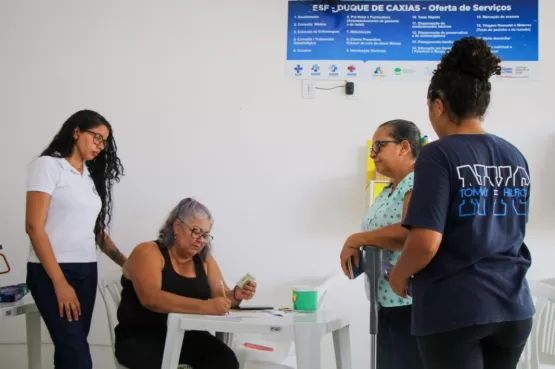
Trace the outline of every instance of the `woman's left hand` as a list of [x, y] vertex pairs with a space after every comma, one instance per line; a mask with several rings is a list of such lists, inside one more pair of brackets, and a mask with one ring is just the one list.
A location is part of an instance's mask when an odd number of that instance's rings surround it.
[[394, 266], [389, 275], [389, 280], [390, 286], [393, 291], [394, 292], [401, 297], [406, 298], [408, 297], [407, 291], [409, 278], [401, 277]]
[[234, 292], [234, 296], [236, 300], [249, 300], [253, 298], [256, 292], [257, 285], [256, 282], [250, 280], [245, 282], [242, 288], [240, 287], [236, 287]]

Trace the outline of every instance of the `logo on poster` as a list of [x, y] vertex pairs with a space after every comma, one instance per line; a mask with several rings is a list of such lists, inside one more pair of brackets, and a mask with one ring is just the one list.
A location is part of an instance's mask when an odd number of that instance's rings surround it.
[[409, 68], [403, 68], [397, 67], [394, 69], [394, 73], [395, 75], [408, 74], [413, 74], [417, 71], [415, 69]]
[[385, 74], [383, 68], [380, 67], [382, 66], [377, 66], [379, 67], [376, 67], [373, 73], [373, 77], [377, 78], [381, 77], [385, 77]]
[[298, 64], [294, 67], [295, 75], [296, 76], [302, 76], [303, 67], [299, 64]]
[[504, 75], [511, 74], [513, 73], [513, 68], [509, 67], [502, 67], [501, 73]]
[[339, 69], [337, 65], [335, 64], [333, 64], [329, 66], [329, 76], [338, 76], [338, 69]]
[[349, 65], [347, 68], [348, 73], [346, 74], [351, 75], [356, 75], [357, 67], [353, 65]]
[[311, 69], [312, 72], [311, 75], [316, 76], [320, 75], [320, 66], [318, 64], [314, 64]]
[[495, 78], [499, 80], [514, 80], [518, 79], [522, 80], [531, 78], [530, 74], [530, 70], [528, 66], [516, 66], [514, 67], [502, 67], [500, 75], [496, 75]]

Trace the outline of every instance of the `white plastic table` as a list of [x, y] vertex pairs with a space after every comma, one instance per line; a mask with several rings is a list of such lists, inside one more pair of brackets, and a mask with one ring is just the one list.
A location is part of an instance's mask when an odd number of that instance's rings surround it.
[[0, 327], [4, 319], [25, 314], [26, 322], [27, 347], [28, 363], [28, 369], [41, 369], [41, 317], [33, 300], [29, 294], [22, 299], [14, 303], [0, 303]]
[[258, 313], [258, 317], [237, 317], [232, 314], [228, 316], [214, 316], [179, 314], [168, 314], [167, 333], [162, 365], [162, 369], [169, 369], [177, 367], [185, 331], [192, 330], [244, 334], [283, 335], [295, 341], [298, 369], [321, 369], [321, 340], [325, 334], [332, 333], [337, 367], [341, 369], [351, 369], [349, 322], [346, 317], [324, 311], [319, 311], [314, 313], [288, 313], [281, 317], [262, 312]]

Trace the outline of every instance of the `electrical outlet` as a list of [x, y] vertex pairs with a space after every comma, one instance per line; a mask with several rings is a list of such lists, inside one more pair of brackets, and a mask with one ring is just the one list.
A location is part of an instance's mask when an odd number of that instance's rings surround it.
[[315, 83], [314, 81], [306, 80], [302, 80], [302, 95], [303, 99], [314, 99], [315, 97], [316, 88]]

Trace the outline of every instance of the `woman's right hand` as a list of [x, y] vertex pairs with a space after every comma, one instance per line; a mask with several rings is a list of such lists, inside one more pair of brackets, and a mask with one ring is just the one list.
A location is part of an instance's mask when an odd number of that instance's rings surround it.
[[207, 305], [206, 306], [206, 310], [208, 315], [224, 315], [229, 312], [231, 306], [231, 302], [228, 298], [222, 297], [217, 297], [206, 301]]
[[54, 284], [55, 293], [57, 298], [59, 310], [60, 317], [64, 318], [64, 311], [68, 320], [69, 321], [78, 320], [81, 313], [81, 309], [79, 301], [73, 288], [66, 280], [64, 280]]
[[347, 277], [350, 277], [348, 266], [348, 261], [352, 257], [356, 267], [359, 267], [360, 263], [359, 256], [360, 241], [358, 241], [356, 233], [348, 237], [344, 245], [340, 254], [340, 261], [342, 269], [344, 273]]

